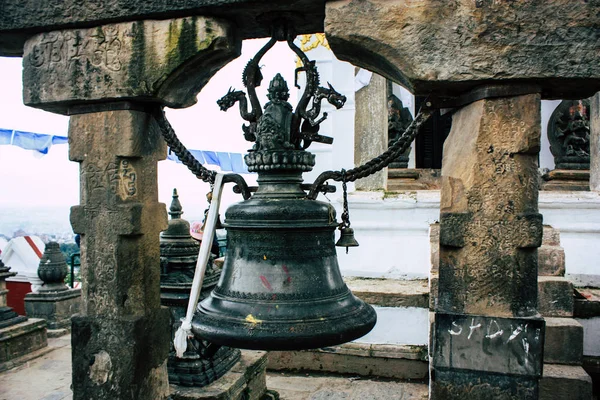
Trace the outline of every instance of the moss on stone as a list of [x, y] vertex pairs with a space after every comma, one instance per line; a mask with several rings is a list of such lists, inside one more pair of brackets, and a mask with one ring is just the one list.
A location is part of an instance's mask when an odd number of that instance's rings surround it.
[[144, 21], [137, 21], [132, 23], [132, 55], [128, 70], [128, 87], [135, 92], [135, 90], [145, 78], [146, 64], [146, 47], [145, 38]]

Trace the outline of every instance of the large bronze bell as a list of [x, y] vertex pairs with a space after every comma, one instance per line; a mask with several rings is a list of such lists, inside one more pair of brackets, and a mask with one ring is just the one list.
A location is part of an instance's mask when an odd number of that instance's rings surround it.
[[[303, 96], [294, 114], [288, 101], [287, 84], [279, 74], [270, 83], [267, 106], [263, 110], [257, 107], [251, 111], [255, 118], [245, 117], [250, 124], [244, 127], [246, 137], [256, 143], [245, 159], [250, 171], [259, 172], [258, 188], [251, 198], [230, 207], [226, 212], [227, 248], [222, 275], [212, 294], [199, 305], [192, 324], [194, 334], [217, 344], [247, 349], [282, 350], [317, 348], [348, 342], [367, 334], [375, 326], [376, 316], [373, 308], [354, 296], [342, 280], [336, 256], [334, 233], [337, 226], [334, 207], [327, 203], [308, 199], [302, 185], [302, 172], [311, 170], [316, 156], [304, 150], [313, 141], [331, 142], [327, 138], [317, 134], [319, 122], [305, 110], [309, 100]], [[318, 90], [330, 91], [332, 104], [339, 108], [346, 99], [332, 88], [312, 87], [310, 82], [318, 82], [315, 68], [289, 39], [288, 44], [302, 59], [308, 82], [304, 93], [314, 97]], [[274, 39], [246, 66], [245, 76], [255, 76], [260, 58], [274, 43]], [[222, 109], [230, 108], [245, 93], [230, 91], [219, 103]], [[250, 104], [259, 104], [252, 86], [257, 82], [250, 80], [245, 81], [251, 98]]]

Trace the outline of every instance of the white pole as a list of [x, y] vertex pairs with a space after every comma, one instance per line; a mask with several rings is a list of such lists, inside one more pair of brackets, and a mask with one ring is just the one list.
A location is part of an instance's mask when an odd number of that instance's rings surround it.
[[174, 346], [176, 351], [177, 357], [182, 358], [187, 348], [187, 338], [191, 336], [191, 323], [199, 298], [212, 244], [219, 211], [219, 207], [223, 183], [223, 174], [217, 174], [214, 182], [212, 198], [209, 209], [198, 257], [187, 310], [186, 317], [182, 320], [182, 324], [175, 334], [174, 341]]

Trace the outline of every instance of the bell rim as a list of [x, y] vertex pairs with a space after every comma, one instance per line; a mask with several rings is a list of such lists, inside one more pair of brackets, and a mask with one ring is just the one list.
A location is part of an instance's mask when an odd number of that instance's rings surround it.
[[[349, 342], [365, 335], [371, 331], [377, 322], [377, 315], [372, 306], [359, 300], [361, 304], [353, 312], [344, 314], [336, 318], [316, 318], [308, 320], [276, 320], [251, 322], [221, 315], [217, 316], [203, 313], [199, 310], [194, 317], [192, 324], [192, 332], [203, 339], [221, 345], [252, 350], [296, 350], [320, 348]], [[296, 332], [293, 330], [285, 332], [280, 329], [284, 324], [293, 325], [302, 325], [304, 334]], [[219, 328], [219, 322], [226, 328]], [[340, 321], [344, 321], [343, 325]]]

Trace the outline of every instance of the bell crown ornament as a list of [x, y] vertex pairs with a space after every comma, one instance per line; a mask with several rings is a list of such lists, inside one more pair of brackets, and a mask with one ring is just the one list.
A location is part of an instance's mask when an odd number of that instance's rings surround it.
[[258, 186], [250, 197], [226, 210], [224, 225], [227, 231], [227, 250], [221, 278], [211, 295], [199, 304], [192, 322], [193, 334], [217, 344], [249, 349], [282, 350], [317, 348], [348, 342], [367, 334], [375, 326], [376, 316], [374, 309], [352, 294], [342, 279], [335, 250], [334, 233], [338, 225], [335, 210], [331, 204], [308, 198], [301, 174], [313, 169], [316, 157], [306, 150], [312, 142], [331, 143], [333, 139], [319, 134], [320, 124], [328, 115], [321, 112], [321, 101], [325, 99], [339, 109], [347, 99], [330, 86], [321, 87], [315, 64], [293, 42], [293, 37], [289, 34], [286, 39], [288, 46], [301, 60], [302, 66], [295, 71], [297, 81], [299, 72], [306, 75], [305, 88], [295, 109], [288, 103], [289, 91], [286, 82], [279, 73], [269, 82], [268, 101], [262, 110], [255, 91], [262, 78], [259, 66], [260, 59], [278, 41], [274, 36], [250, 61], [243, 72], [243, 82], [249, 93], [231, 90], [217, 102], [223, 111], [239, 102], [252, 105], [250, 112], [240, 107], [242, 117], [249, 123], [243, 126], [245, 139], [255, 143], [244, 158], [249, 171], [258, 173]]

